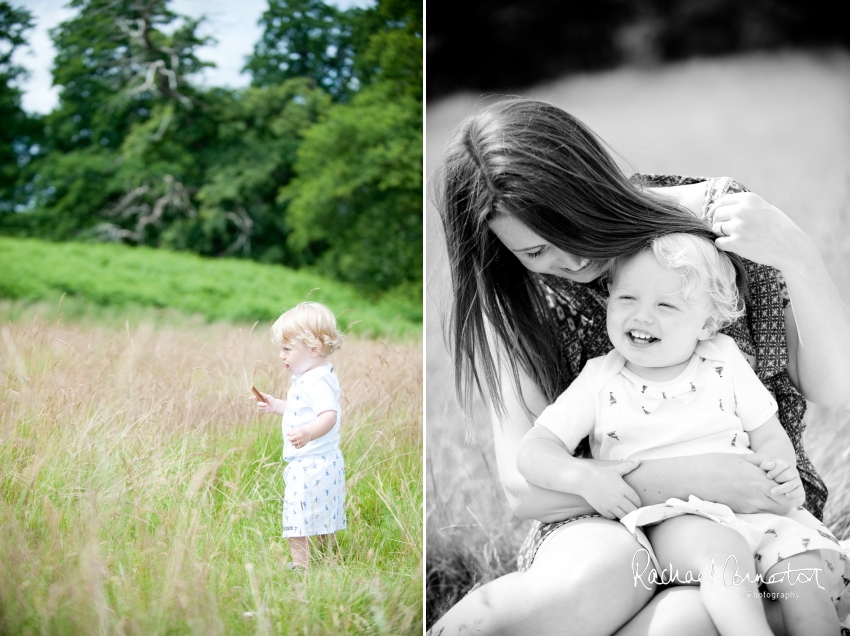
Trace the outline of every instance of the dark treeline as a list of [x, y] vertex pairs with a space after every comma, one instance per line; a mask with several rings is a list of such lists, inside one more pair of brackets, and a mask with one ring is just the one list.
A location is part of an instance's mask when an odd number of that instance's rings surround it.
[[205, 41], [197, 35], [198, 22], [171, 12], [167, 0], [72, 0], [77, 15], [50, 32], [57, 49], [53, 81], [61, 87], [58, 107], [43, 117], [23, 112], [17, 82], [23, 71], [10, 59], [15, 48], [25, 45], [31, 14], [0, 0], [0, 233], [60, 240], [113, 241], [191, 251], [210, 256], [237, 256], [296, 267], [308, 265], [374, 294], [392, 288], [418, 295], [422, 274], [422, 1], [379, 0], [375, 8], [340, 10], [316, 0], [271, 0], [261, 22], [265, 31], [246, 64], [253, 81], [248, 89], [201, 88], [192, 77], [207, 64], [195, 52]]
[[793, 46], [850, 46], [850, 31], [844, 22], [835, 18], [835, 4], [824, 0], [564, 0], [471, 0], [461, 3], [444, 0], [429, 0], [427, 44], [428, 98], [433, 99], [457, 90], [512, 92], [570, 72], [610, 68], [623, 63], [650, 64], [687, 58]]

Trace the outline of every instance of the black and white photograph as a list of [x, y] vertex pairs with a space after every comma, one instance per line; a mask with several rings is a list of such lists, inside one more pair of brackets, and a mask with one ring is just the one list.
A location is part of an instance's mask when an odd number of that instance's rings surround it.
[[460, 7], [428, 3], [426, 36], [426, 629], [435, 636], [516, 634], [647, 635], [700, 634], [850, 634], [850, 312], [850, 42], [823, 3], [789, 1], [752, 3], [636, 0], [629, 2], [470, 2]]

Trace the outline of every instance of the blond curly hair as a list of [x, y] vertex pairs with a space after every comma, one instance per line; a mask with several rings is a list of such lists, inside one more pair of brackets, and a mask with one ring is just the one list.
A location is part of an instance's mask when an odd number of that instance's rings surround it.
[[285, 312], [275, 321], [271, 328], [271, 341], [278, 346], [288, 342], [300, 341], [310, 347], [316, 347], [319, 351], [321, 356], [326, 357], [341, 347], [344, 335], [338, 330], [333, 312], [323, 304], [316, 302], [304, 302]]
[[[745, 314], [743, 295], [738, 287], [735, 267], [727, 254], [717, 249], [713, 243], [700, 236], [684, 233], [672, 233], [656, 237], [645, 250], [652, 252], [660, 264], [680, 277], [683, 300], [689, 305], [708, 308], [711, 312], [708, 324], [713, 335]], [[608, 261], [602, 276], [603, 282], [610, 282], [620, 265], [635, 255], [631, 254]]]

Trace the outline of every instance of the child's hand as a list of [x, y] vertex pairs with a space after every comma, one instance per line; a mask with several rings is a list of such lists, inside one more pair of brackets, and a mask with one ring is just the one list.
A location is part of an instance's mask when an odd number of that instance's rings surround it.
[[770, 490], [771, 497], [779, 501], [783, 501], [790, 507], [797, 507], [803, 505], [805, 501], [805, 493], [800, 476], [795, 466], [789, 465], [784, 459], [767, 459], [758, 466], [767, 473], [767, 477], [778, 484]]
[[638, 467], [640, 463], [638, 460], [629, 460], [613, 465], [594, 468], [593, 478], [589, 480], [580, 493], [595, 510], [605, 517], [611, 519], [620, 519], [641, 505], [641, 501], [637, 494], [623, 479], [623, 475], [627, 474]]
[[268, 394], [260, 392], [262, 396], [266, 399], [266, 403], [259, 401], [257, 397], [253, 395], [249, 397], [250, 400], [257, 401], [258, 411], [265, 414], [272, 413], [276, 412], [275, 407], [276, 398]]
[[304, 427], [290, 429], [286, 434], [289, 440], [296, 449], [301, 448], [312, 439]]

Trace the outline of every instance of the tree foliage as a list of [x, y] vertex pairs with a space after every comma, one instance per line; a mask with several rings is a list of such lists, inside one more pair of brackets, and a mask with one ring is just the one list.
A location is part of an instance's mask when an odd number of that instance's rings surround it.
[[0, 123], [0, 205], [0, 214], [12, 211], [15, 192], [20, 184], [21, 169], [30, 161], [33, 146], [37, 141], [39, 133], [37, 119], [29, 117], [21, 108], [21, 90], [15, 85], [16, 80], [24, 74], [24, 69], [13, 62], [13, 56], [18, 47], [26, 43], [24, 33], [33, 26], [32, 16], [26, 9], [12, 7], [7, 1], [0, 1]]
[[111, 241], [189, 251], [210, 256], [235, 256], [291, 266], [315, 266], [374, 293], [421, 279], [422, 4], [405, 0], [382, 0], [375, 8], [341, 11], [315, 0], [272, 0], [263, 17], [265, 31], [247, 65], [255, 80], [248, 89], [199, 88], [191, 77], [207, 65], [195, 53], [205, 40], [197, 35], [198, 21], [172, 13], [166, 0], [72, 0], [78, 14], [51, 31], [57, 50], [53, 79], [61, 88], [59, 106], [44, 118], [42, 152], [26, 169], [25, 189], [18, 193], [17, 213], [0, 214], [0, 232], [61, 240]]
[[259, 22], [264, 28], [263, 34], [245, 68], [251, 72], [254, 86], [268, 86], [298, 77], [311, 78], [336, 99], [345, 98], [356, 86], [353, 67], [355, 52], [354, 42], [357, 24], [363, 12], [357, 8], [347, 13], [317, 0], [269, 0], [269, 6]]
[[[321, 258], [322, 267], [337, 277], [368, 287], [384, 289], [410, 281], [422, 281], [422, 66], [422, 16], [420, 3], [403, 0], [391, 0], [379, 3], [378, 10], [385, 27], [372, 36], [364, 57], [374, 68], [372, 81], [355, 95], [349, 104], [340, 104], [331, 108], [326, 119], [309, 130], [299, 151], [296, 178], [281, 190], [281, 200], [290, 202], [288, 222], [293, 231], [288, 242], [296, 248], [322, 242], [328, 245]], [[351, 250], [350, 245], [359, 245], [359, 250]]]

